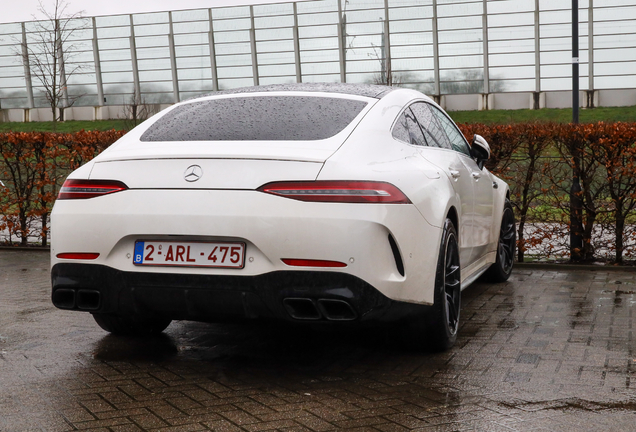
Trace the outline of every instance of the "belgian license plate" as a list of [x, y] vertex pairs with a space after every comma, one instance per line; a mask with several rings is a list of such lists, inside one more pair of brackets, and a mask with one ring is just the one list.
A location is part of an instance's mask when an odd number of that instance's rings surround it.
[[240, 269], [244, 267], [245, 244], [240, 242], [190, 242], [168, 241], [135, 241], [133, 264], [140, 265], [195, 267], [232, 268]]

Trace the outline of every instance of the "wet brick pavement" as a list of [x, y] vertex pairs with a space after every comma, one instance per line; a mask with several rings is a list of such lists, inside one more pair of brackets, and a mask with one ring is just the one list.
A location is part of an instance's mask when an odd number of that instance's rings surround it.
[[463, 292], [463, 323], [456, 348], [442, 354], [407, 352], [392, 342], [390, 333], [381, 330], [333, 331], [309, 331], [250, 325], [218, 325], [184, 322], [173, 323], [162, 337], [149, 340], [116, 338], [101, 331], [88, 314], [57, 311], [49, 302], [48, 254], [35, 252], [0, 251], [0, 431], [268, 431], [407, 431], [636, 431], [636, 348], [635, 333], [636, 272], [516, 269], [509, 283], [493, 285], [479, 283]]

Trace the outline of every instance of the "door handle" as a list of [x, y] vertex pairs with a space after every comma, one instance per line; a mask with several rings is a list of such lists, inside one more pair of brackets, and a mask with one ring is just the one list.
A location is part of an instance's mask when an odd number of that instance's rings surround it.
[[473, 179], [478, 180], [481, 178], [481, 173], [477, 172], [472, 172], [472, 175]]
[[449, 168], [449, 172], [452, 178], [456, 179], [460, 177], [461, 175], [460, 171]]

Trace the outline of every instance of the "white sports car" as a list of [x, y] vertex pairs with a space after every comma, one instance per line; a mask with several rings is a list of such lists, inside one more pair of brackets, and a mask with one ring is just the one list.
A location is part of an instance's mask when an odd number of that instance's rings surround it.
[[414, 90], [372, 85], [298, 84], [255, 87], [219, 92], [176, 104], [138, 126], [94, 159], [71, 174], [64, 183], [52, 213], [52, 301], [57, 308], [89, 312], [103, 329], [117, 334], [162, 332], [172, 320], [219, 321], [241, 319], [279, 319], [305, 323], [396, 322], [417, 343], [444, 349], [454, 344], [459, 326], [461, 291], [487, 271], [493, 281], [505, 281], [512, 271], [515, 242], [515, 224], [507, 184], [482, 167], [491, 150], [479, 135], [470, 146], [451, 119], [429, 98]]

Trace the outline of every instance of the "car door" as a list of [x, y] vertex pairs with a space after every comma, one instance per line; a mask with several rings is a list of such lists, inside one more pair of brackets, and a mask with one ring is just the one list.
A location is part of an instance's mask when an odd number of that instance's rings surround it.
[[491, 236], [491, 229], [493, 222], [494, 198], [493, 179], [487, 169], [480, 167], [470, 155], [470, 148], [463, 135], [449, 117], [434, 105], [428, 105], [444, 130], [454, 150], [459, 154], [459, 158], [466, 168], [472, 181], [474, 202], [471, 225], [472, 237], [472, 248], [470, 258], [472, 263], [486, 254], [492, 241]]
[[459, 202], [459, 225], [458, 230], [460, 253], [460, 262], [463, 267], [470, 265], [473, 246], [474, 242], [473, 238], [474, 188], [471, 171], [463, 161], [461, 155], [453, 149], [451, 142], [428, 104], [424, 102], [416, 102], [409, 107], [415, 116], [426, 141], [426, 145], [420, 148], [420, 152], [423, 157], [446, 173], [452, 184]]

